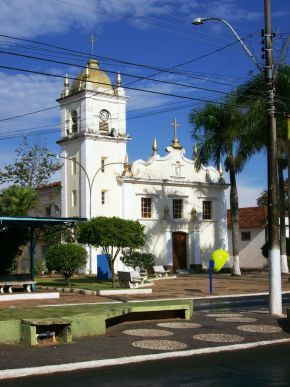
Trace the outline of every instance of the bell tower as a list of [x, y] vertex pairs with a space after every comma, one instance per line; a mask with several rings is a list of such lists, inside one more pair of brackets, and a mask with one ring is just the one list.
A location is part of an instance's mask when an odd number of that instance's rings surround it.
[[100, 69], [98, 60], [90, 59], [84, 70], [70, 83], [67, 74], [64, 80], [64, 88], [58, 101], [61, 112], [61, 134], [58, 143], [62, 149], [61, 158], [63, 162], [62, 177], [62, 214], [67, 217], [77, 216], [89, 218], [102, 215], [111, 216], [121, 216], [121, 195], [117, 177], [123, 173], [123, 165], [126, 155], [126, 145], [131, 138], [126, 132], [126, 104], [127, 98], [122, 87], [121, 74], [117, 74], [116, 81], [114, 86], [106, 73]]

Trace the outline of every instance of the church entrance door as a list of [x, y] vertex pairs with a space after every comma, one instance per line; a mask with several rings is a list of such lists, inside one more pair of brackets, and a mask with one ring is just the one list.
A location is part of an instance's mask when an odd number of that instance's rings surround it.
[[187, 269], [187, 247], [186, 249], [187, 243], [187, 234], [182, 232], [174, 232], [172, 233], [173, 255], [173, 267], [174, 271], [177, 269]]

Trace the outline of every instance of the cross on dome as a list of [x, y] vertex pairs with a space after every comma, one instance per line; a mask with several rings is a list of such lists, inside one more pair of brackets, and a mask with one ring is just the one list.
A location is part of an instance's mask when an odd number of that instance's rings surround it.
[[172, 127], [173, 125], [174, 131], [174, 138], [172, 142], [172, 147], [175, 149], [181, 149], [183, 148], [181, 144], [180, 144], [176, 134], [176, 130], [180, 125], [181, 124], [177, 124], [177, 121], [175, 117], [174, 120], [171, 124]]
[[96, 40], [97, 40], [93, 34], [91, 34], [91, 36], [89, 38], [91, 42], [91, 56], [93, 59], [94, 55], [94, 44]]

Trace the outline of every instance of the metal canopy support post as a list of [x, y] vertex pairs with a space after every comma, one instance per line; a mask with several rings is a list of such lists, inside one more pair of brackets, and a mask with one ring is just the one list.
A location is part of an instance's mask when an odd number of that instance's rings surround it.
[[34, 228], [32, 227], [30, 227], [30, 271], [32, 280], [34, 281], [35, 277], [35, 270], [34, 268], [35, 264], [34, 259], [35, 245], [34, 232]]

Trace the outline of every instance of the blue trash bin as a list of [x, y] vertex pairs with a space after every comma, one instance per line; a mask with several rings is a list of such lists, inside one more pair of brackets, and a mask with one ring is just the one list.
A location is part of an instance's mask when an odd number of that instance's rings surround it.
[[97, 255], [97, 279], [106, 280], [111, 280], [112, 276], [107, 257], [105, 254], [99, 254], [101, 255]]

